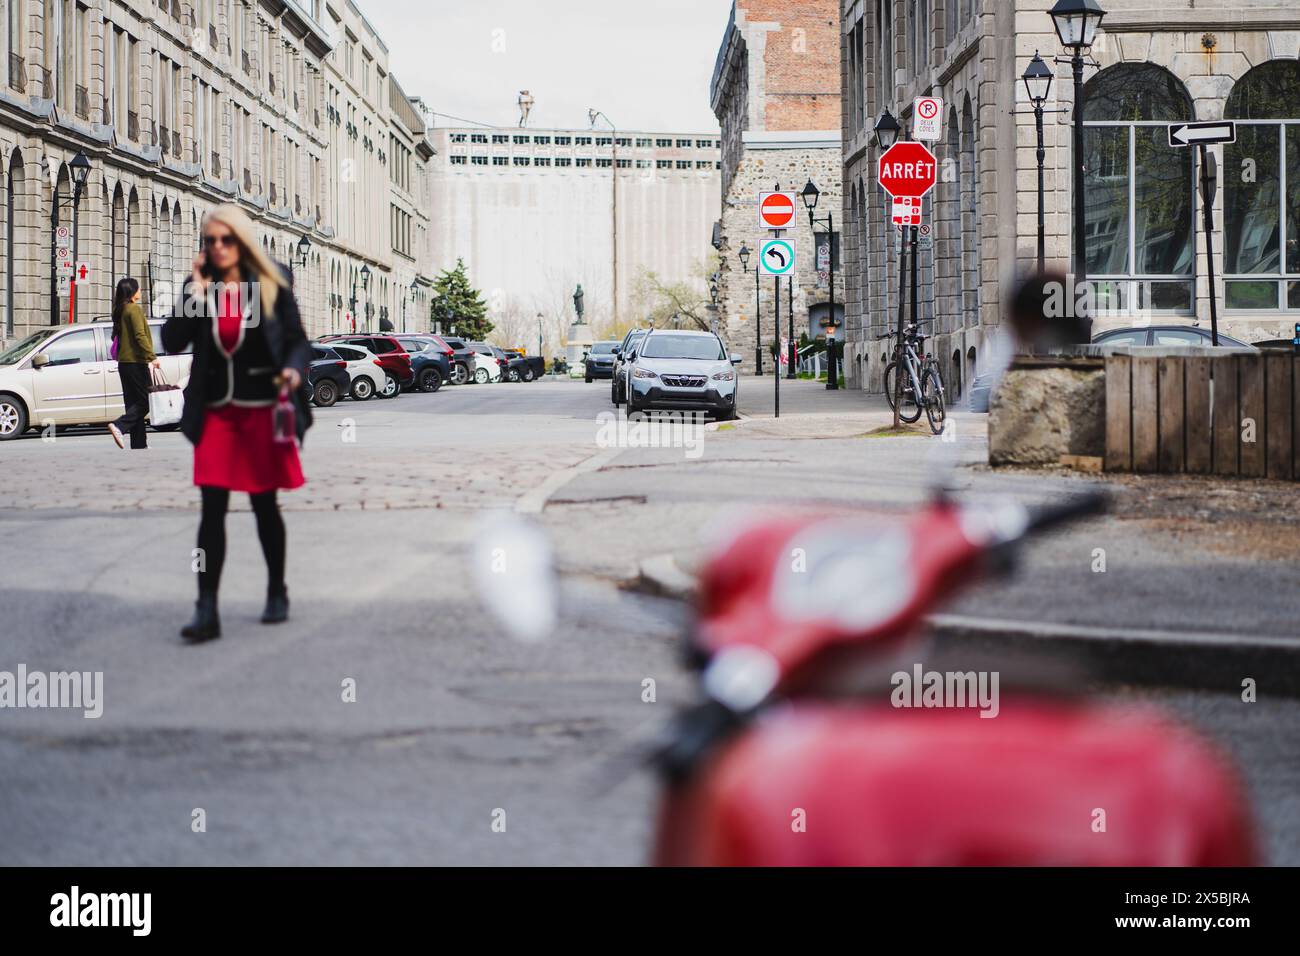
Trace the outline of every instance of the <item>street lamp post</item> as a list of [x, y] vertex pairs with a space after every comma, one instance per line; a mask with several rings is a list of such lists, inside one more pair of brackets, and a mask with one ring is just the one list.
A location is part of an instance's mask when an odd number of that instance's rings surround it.
[[[820, 191], [814, 182], [809, 179], [801, 194], [808, 211], [810, 229], [815, 233], [817, 225], [824, 223], [827, 227], [829, 271], [829, 301], [830, 313], [827, 337], [828, 353], [828, 375], [827, 390], [838, 390], [838, 366], [835, 341], [830, 329], [836, 325], [835, 276], [835, 240], [833, 213], [828, 211], [827, 217], [819, 219], [813, 215], [820, 196]], [[788, 378], [795, 378], [796, 351], [793, 335], [793, 318], [791, 309]]]
[[[1093, 44], [1100, 22], [1106, 14], [1096, 0], [1058, 0], [1050, 12], [1060, 43], [1070, 52], [1074, 86], [1073, 121], [1073, 162], [1074, 248], [1075, 300], [1079, 299], [1077, 292], [1087, 280], [1085, 221], [1086, 211], [1084, 188], [1085, 165], [1084, 144], [1084, 86], [1083, 81], [1084, 55]], [[1091, 317], [1085, 313], [1081, 318], [1085, 328], [1080, 331], [1091, 337]]]
[[[69, 165], [73, 187], [72, 206], [72, 246], [74, 269], [70, 284], [70, 302], [69, 323], [75, 322], [76, 293], [76, 280], [75, 265], [79, 257], [79, 207], [82, 195], [91, 167], [90, 163], [84, 152], [79, 151]], [[57, 314], [57, 295], [51, 299], [56, 303], [54, 309]], [[115, 281], [115, 277], [111, 277], [111, 281]]]
[[[762, 358], [761, 312], [761, 298], [759, 269], [756, 263], [754, 271], [756, 300], [754, 317], [755, 323], [755, 374], [760, 377], [763, 373]], [[741, 262], [743, 271], [748, 272], [748, 261], [752, 253], [744, 243], [738, 251], [738, 257]]]
[[367, 332], [372, 331], [370, 327], [370, 305], [368, 293], [368, 286], [370, 279], [371, 271], [367, 265], [363, 264], [360, 274], [363, 293], [367, 293], [366, 312], [365, 316]]
[[1044, 104], [1048, 97], [1053, 80], [1053, 74], [1037, 51], [1022, 77], [1034, 111], [1037, 137], [1037, 148], [1036, 152], [1038, 185], [1037, 238], [1038, 271], [1041, 276], [1045, 271], [1045, 156], [1044, 133]]
[[612, 133], [611, 141], [612, 145], [612, 268], [613, 314], [615, 327], [619, 325], [619, 303], [618, 246], [618, 158], [617, 154], [618, 144], [618, 130], [614, 123], [601, 111], [591, 108], [589, 112], [589, 123], [593, 128], [598, 118], [603, 118], [610, 126]]

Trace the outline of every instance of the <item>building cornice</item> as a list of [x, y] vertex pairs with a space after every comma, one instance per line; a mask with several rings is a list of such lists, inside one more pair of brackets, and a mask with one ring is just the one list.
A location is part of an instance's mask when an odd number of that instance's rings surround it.
[[742, 145], [747, 150], [821, 149], [835, 149], [838, 153], [842, 148], [841, 131], [806, 130], [808, 131], [765, 131], [743, 132], [742, 137]]

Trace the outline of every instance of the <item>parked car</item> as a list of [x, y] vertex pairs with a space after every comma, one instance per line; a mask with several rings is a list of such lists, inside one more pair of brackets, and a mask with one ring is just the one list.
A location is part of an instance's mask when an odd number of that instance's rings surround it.
[[402, 333], [395, 336], [411, 356], [414, 379], [412, 387], [427, 392], [436, 392], [451, 376], [451, 369], [453, 350], [437, 336], [411, 333]]
[[346, 361], [351, 383], [349, 393], [354, 401], [366, 401], [377, 394], [381, 394], [391, 377], [384, 368], [379, 358], [363, 347], [338, 341], [329, 341], [328, 346]]
[[384, 382], [379, 393], [381, 398], [395, 398], [400, 392], [400, 388], [412, 385], [414, 381], [414, 372], [410, 356], [397, 338], [390, 334], [366, 333], [353, 333], [321, 337], [321, 341], [330, 343], [339, 342], [361, 347], [373, 353], [379, 360], [381, 365], [395, 381], [391, 384]]
[[[31, 427], [43, 427], [47, 422], [60, 426], [108, 423], [124, 413], [117, 363], [108, 356], [113, 329], [108, 321], [42, 328], [0, 353], [0, 440], [16, 439]], [[162, 319], [148, 322], [162, 370], [169, 383], [183, 387], [188, 381], [192, 356], [189, 351], [173, 355], [163, 353], [160, 338]]]
[[471, 380], [477, 384], [484, 384], [501, 381], [504, 371], [504, 364], [491, 350], [484, 352], [473, 350], [475, 368]]
[[530, 356], [516, 350], [505, 350], [508, 361], [507, 370], [507, 380], [514, 381], [531, 382], [545, 375], [545, 359], [541, 356]]
[[[1121, 346], [1208, 347], [1213, 345], [1211, 330], [1197, 326], [1181, 325], [1152, 325], [1154, 326], [1113, 329], [1101, 333], [1093, 338], [1093, 345]], [[1229, 336], [1219, 333], [1220, 347], [1253, 348], [1249, 345]]]
[[596, 378], [612, 378], [614, 370], [615, 351], [620, 343], [616, 341], [603, 341], [594, 343], [584, 359], [585, 382], [589, 384]]
[[719, 337], [711, 332], [684, 330], [652, 330], [640, 339], [628, 364], [628, 387], [627, 404], [629, 413], [653, 409], [706, 410], [722, 421], [734, 419], [737, 412], [738, 378], [735, 367], [742, 362], [741, 356], [728, 353]]
[[312, 343], [312, 358], [308, 372], [308, 384], [311, 390], [311, 401], [319, 407], [329, 407], [334, 405], [340, 396], [349, 394], [351, 389], [351, 376], [348, 370], [348, 362], [336, 351], [328, 346]]
[[611, 396], [613, 404], [620, 405], [627, 400], [627, 364], [635, 350], [636, 346], [647, 331], [643, 329], [633, 329], [628, 332], [620, 344], [614, 351], [614, 360], [611, 387]]
[[475, 351], [470, 348], [466, 340], [455, 336], [442, 336], [443, 340], [453, 351], [450, 382], [456, 385], [466, 384], [473, 380], [474, 372], [478, 364]]

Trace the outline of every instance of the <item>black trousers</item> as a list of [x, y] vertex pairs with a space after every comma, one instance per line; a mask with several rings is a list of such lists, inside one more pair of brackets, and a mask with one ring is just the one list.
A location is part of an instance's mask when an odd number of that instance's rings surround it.
[[125, 413], [113, 422], [121, 433], [130, 435], [130, 448], [135, 449], [143, 449], [147, 447], [147, 434], [145, 420], [149, 410], [148, 389], [150, 384], [149, 365], [142, 363], [130, 363], [118, 362], [118, 371], [122, 387]]
[[[228, 509], [230, 493], [227, 489], [209, 486], [200, 486], [202, 509], [197, 544], [203, 555], [204, 564], [199, 573], [199, 586], [200, 594], [206, 591], [214, 594], [218, 591], [226, 553], [225, 517]], [[250, 495], [250, 503], [255, 516], [257, 529], [268, 572], [268, 594], [285, 594], [286, 530], [278, 507], [277, 492], [272, 490], [264, 493]]]

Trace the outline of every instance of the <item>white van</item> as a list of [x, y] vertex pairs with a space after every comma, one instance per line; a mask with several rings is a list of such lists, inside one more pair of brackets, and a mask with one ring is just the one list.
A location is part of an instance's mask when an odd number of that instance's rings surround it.
[[[42, 428], [47, 425], [106, 424], [125, 412], [117, 363], [108, 356], [113, 331], [109, 321], [56, 326], [40, 329], [0, 354], [0, 441], [17, 438], [30, 428]], [[190, 375], [191, 354], [164, 355], [159, 336], [163, 320], [149, 320], [154, 346], [167, 382], [184, 387]]]

